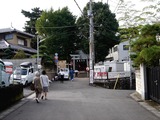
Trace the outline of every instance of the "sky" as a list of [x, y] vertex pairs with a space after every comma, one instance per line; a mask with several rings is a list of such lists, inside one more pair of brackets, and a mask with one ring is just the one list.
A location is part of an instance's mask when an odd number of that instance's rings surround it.
[[[19, 30], [23, 30], [23, 28], [25, 25], [25, 21], [27, 21], [27, 19], [21, 12], [22, 9], [26, 11], [31, 11], [32, 8], [38, 7], [42, 10], [48, 10], [52, 7], [55, 11], [56, 10], [60, 8], [60, 9], [64, 7], [68, 6], [68, 7], [70, 11], [73, 15], [80, 16], [81, 14], [81, 13], [75, 2], [76, 1], [82, 10], [90, 0], [3, 0], [2, 2], [1, 0], [0, 11], [0, 29], [3, 28], [13, 27]], [[119, 0], [94, 0], [94, 2], [98, 2], [102, 1], [104, 3], [108, 2], [110, 6], [111, 11], [114, 11], [117, 5]], [[134, 0], [138, 3], [139, 0]], [[136, 4], [139, 6], [141, 5]]]

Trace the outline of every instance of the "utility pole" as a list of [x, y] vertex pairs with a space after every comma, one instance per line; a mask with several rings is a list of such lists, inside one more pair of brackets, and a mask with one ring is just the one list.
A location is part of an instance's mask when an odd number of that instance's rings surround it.
[[90, 25], [89, 34], [90, 34], [89, 39], [89, 73], [90, 71], [89, 83], [90, 85], [93, 84], [93, 75], [94, 65], [93, 67], [94, 61], [94, 43], [93, 28], [93, 20], [92, 5], [92, 0], [90, 0], [90, 10], [88, 12], [88, 16], [90, 21]]
[[38, 71], [39, 59], [39, 35], [37, 35], [37, 71]]
[[131, 54], [131, 36], [129, 39], [129, 58], [130, 70], [130, 89], [132, 89], [132, 67], [131, 56], [130, 58]]

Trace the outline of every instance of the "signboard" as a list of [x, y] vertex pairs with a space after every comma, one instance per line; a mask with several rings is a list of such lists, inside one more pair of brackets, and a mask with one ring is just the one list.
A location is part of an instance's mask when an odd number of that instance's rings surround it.
[[6, 73], [12, 74], [13, 72], [13, 66], [6, 66]]

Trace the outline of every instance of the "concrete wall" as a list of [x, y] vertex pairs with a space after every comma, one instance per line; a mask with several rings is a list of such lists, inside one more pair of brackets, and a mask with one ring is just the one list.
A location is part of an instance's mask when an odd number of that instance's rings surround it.
[[144, 64], [142, 64], [141, 63], [140, 68], [138, 71], [137, 69], [135, 73], [136, 75], [136, 92], [138, 92], [143, 100], [146, 100], [147, 98], [147, 85], [146, 72], [146, 68]]

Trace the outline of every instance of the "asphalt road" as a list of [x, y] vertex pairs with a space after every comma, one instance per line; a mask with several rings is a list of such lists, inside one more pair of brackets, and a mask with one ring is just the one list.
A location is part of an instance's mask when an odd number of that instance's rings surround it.
[[25, 99], [25, 102], [20, 106], [12, 112], [7, 115], [7, 116], [2, 119], [5, 120], [159, 120], [160, 118], [159, 118], [143, 107], [140, 104], [130, 97], [130, 94], [134, 92], [134, 90], [115, 90], [98, 87], [89, 86], [88, 83], [89, 83], [88, 79], [84, 78], [78, 78], [73, 81], [74, 82], [68, 81], [64, 81], [64, 83], [60, 83], [59, 81], [53, 82], [50, 86], [50, 91], [48, 95], [48, 100], [44, 100], [39, 102], [41, 103], [36, 103], [34, 99], [33, 100], [34, 94]]

